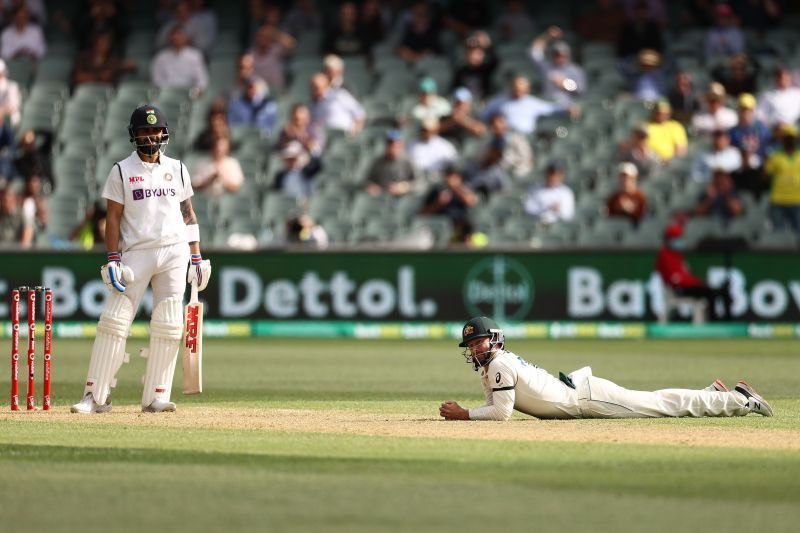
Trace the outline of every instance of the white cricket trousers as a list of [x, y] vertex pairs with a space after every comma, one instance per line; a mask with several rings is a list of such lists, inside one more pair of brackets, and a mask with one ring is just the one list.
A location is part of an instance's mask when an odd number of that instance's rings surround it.
[[582, 412], [582, 418], [631, 418], [654, 417], [726, 417], [747, 415], [750, 411], [745, 397], [737, 392], [716, 392], [700, 390], [676, 389], [667, 389], [655, 391], [636, 391], [626, 389], [606, 379], [590, 376], [579, 385], [577, 390], [579, 407]]
[[185, 291], [190, 252], [188, 243], [178, 243], [173, 245], [156, 248], [132, 250], [123, 253], [121, 257], [122, 264], [131, 268], [134, 273], [134, 282], [126, 285], [125, 293], [130, 300], [135, 314], [148, 285], [152, 285], [153, 301], [153, 310], [162, 301], [170, 297], [176, 297], [182, 300]]

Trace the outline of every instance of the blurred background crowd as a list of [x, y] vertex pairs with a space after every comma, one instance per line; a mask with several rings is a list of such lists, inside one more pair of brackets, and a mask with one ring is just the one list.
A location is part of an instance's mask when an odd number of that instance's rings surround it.
[[353, 1], [89, 0], [77, 1], [1, 0], [0, 11], [0, 246], [93, 248], [102, 245], [105, 204], [98, 196], [113, 164], [132, 152], [126, 129], [133, 108], [148, 101], [167, 113], [171, 139], [166, 154], [186, 162], [196, 193], [193, 200], [206, 246], [252, 249], [271, 246], [494, 247], [656, 247], [667, 225], [681, 224], [688, 246], [708, 237], [736, 238], [754, 247], [796, 248], [800, 231], [800, 158], [796, 145], [800, 106], [800, 2], [765, 0], [619, 0], [540, 2], [517, 0], [369, 0]]

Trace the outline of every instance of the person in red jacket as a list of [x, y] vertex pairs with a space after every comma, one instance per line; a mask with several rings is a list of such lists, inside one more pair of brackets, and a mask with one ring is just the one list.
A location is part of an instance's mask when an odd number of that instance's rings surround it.
[[[664, 236], [664, 243], [658, 253], [656, 264], [656, 268], [660, 275], [663, 283], [669, 286], [678, 296], [687, 296], [707, 300], [710, 313], [712, 318], [730, 320], [731, 316], [731, 298], [728, 288], [727, 283], [720, 288], [712, 288], [699, 278], [695, 276], [690, 272], [682, 251], [684, 247], [683, 232], [683, 227], [674, 223], [666, 228]], [[724, 308], [724, 315], [720, 318], [716, 312], [716, 302], [718, 298], [722, 299]]]

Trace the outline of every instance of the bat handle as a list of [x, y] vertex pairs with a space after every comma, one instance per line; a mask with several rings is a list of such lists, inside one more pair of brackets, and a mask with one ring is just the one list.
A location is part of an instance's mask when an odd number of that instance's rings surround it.
[[190, 302], [192, 303], [196, 303], [199, 301], [198, 298], [198, 289], [197, 282], [192, 280], [191, 285]]

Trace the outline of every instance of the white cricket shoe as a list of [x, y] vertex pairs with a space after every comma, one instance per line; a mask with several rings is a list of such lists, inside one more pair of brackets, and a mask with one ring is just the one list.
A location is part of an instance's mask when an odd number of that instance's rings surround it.
[[755, 389], [744, 381], [740, 380], [737, 384], [734, 390], [746, 397], [751, 412], [757, 413], [767, 417], [773, 417], [773, 410], [769, 404], [761, 395], [757, 393]]
[[142, 412], [154, 413], [163, 412], [176, 412], [176, 404], [172, 402], [155, 399], [149, 406], [142, 407]]
[[706, 391], [717, 392], [730, 392], [729, 388], [719, 379], [716, 379], [712, 384], [702, 389]]
[[70, 411], [74, 413], [88, 414], [93, 413], [103, 413], [111, 411], [112, 408], [110, 396], [107, 397], [105, 404], [101, 405], [96, 402], [91, 392], [87, 392], [80, 402], [71, 406]]

